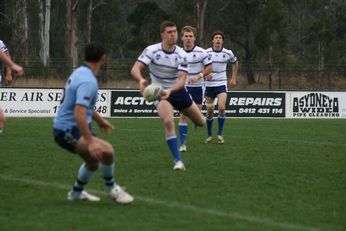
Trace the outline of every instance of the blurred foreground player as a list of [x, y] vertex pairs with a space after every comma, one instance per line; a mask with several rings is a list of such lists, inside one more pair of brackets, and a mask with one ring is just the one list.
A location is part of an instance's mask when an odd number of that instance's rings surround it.
[[98, 90], [98, 83], [96, 77], [106, 60], [106, 53], [104, 47], [97, 43], [91, 43], [85, 47], [85, 64], [73, 72], [67, 81], [62, 99], [57, 113], [54, 119], [54, 138], [57, 144], [63, 148], [73, 153], [77, 153], [85, 162], [80, 166], [76, 181], [72, 189], [68, 194], [67, 200], [76, 200], [99, 201], [100, 198], [85, 192], [84, 188], [94, 174], [97, 169], [99, 169], [102, 177], [104, 178], [106, 191], [110, 198], [121, 204], [131, 203], [134, 198], [122, 188], [115, 183], [114, 176], [115, 163], [114, 162], [114, 151], [111, 144], [101, 139], [97, 138], [92, 130], [92, 122], [95, 121], [103, 133], [110, 133], [114, 127], [108, 121], [100, 116], [94, 109], [96, 102]]

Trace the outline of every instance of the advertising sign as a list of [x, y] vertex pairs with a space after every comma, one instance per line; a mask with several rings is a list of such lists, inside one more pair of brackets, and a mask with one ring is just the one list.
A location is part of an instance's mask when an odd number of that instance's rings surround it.
[[346, 94], [339, 92], [291, 92], [290, 97], [290, 106], [291, 108], [290, 112], [289, 117], [294, 118], [346, 118]]
[[[63, 89], [26, 89], [22, 88], [18, 89], [6, 88], [0, 88], [0, 105], [7, 117], [53, 117], [57, 111], [61, 100], [63, 95]], [[108, 102], [109, 102], [107, 90], [100, 90], [99, 92], [98, 99], [95, 110], [96, 110], [103, 116], [109, 116], [109, 109]]]
[[147, 102], [140, 94], [138, 90], [117, 90], [115, 91], [111, 91], [111, 102], [110, 100], [111, 109], [110, 116], [113, 117], [158, 117], [157, 111], [155, 106], [154, 106], [153, 102]]
[[285, 93], [267, 92], [228, 92], [227, 107], [228, 112], [227, 115], [231, 117], [285, 117]]

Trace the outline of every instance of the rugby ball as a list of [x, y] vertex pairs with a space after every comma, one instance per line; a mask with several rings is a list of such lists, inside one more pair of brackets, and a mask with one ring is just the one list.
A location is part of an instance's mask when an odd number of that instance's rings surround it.
[[162, 86], [155, 84], [150, 84], [145, 88], [143, 93], [143, 97], [149, 102], [159, 99], [162, 96], [163, 90]]

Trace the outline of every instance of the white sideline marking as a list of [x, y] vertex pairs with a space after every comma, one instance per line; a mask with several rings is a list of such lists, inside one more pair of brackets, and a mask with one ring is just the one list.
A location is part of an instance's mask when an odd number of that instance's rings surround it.
[[[316, 228], [302, 225], [283, 222], [277, 222], [269, 218], [258, 217], [254, 216], [243, 215], [235, 212], [225, 212], [211, 209], [203, 208], [191, 205], [187, 205], [182, 203], [155, 199], [137, 195], [134, 195], [135, 199], [141, 201], [148, 203], [159, 205], [166, 207], [174, 208], [192, 211], [192, 212], [208, 214], [214, 216], [224, 217], [236, 220], [240, 220], [269, 226], [282, 228], [288, 230], [293, 230], [316, 231], [322, 231]], [[54, 183], [50, 183], [36, 180], [21, 178], [11, 177], [13, 176], [0, 175], [0, 179], [8, 181], [20, 182], [26, 184], [37, 186], [41, 186], [59, 189], [64, 190], [68, 190], [72, 187], [70, 186]], [[104, 194], [104, 191], [98, 190], [89, 189], [88, 191], [93, 193]]]

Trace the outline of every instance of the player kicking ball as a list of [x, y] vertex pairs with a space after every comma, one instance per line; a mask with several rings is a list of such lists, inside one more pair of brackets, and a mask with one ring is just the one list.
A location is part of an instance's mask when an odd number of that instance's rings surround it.
[[186, 77], [188, 70], [187, 54], [183, 49], [176, 45], [178, 35], [176, 25], [172, 22], [166, 21], [161, 24], [160, 30], [161, 34], [162, 42], [152, 45], [147, 47], [139, 57], [132, 68], [131, 73], [134, 78], [139, 82], [140, 93], [143, 95], [147, 82], [140, 71], [144, 68], [148, 66], [152, 85], [153, 84], [161, 85], [163, 89], [161, 98], [153, 104], [156, 105], [159, 116], [163, 124], [165, 132], [165, 139], [174, 160], [174, 165], [173, 170], [177, 170], [184, 171], [186, 168], [181, 158], [181, 154], [179, 150], [177, 136], [176, 136], [174, 119], [173, 115], [174, 109], [178, 110], [190, 118], [193, 122], [199, 126], [203, 126], [205, 123], [205, 119], [195, 102], [194, 103], [184, 86], [186, 81]]

